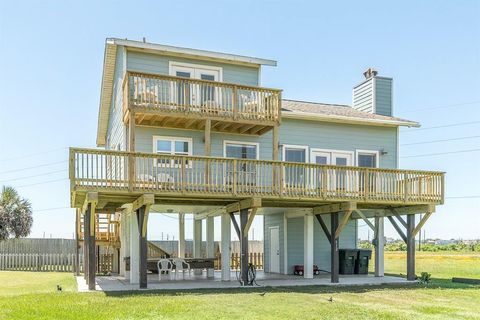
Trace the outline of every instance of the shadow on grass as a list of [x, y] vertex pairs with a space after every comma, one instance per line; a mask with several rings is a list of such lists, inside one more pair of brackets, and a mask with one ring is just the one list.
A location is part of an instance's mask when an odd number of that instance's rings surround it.
[[[365, 285], [354, 285], [350, 286], [342, 285], [337, 286], [323, 285], [297, 286], [277, 286], [273, 287], [269, 286], [259, 286], [240, 288], [197, 289], [165, 290], [149, 290], [141, 291], [137, 290], [127, 291], [109, 291], [103, 293], [107, 296], [120, 298], [132, 296], [147, 295], [172, 296], [193, 295], [239, 294], [281, 293], [320, 294], [351, 293], [362, 293], [386, 290], [397, 290], [440, 289], [473, 289], [478, 290], [480, 286], [476, 285], [463, 284], [459, 283], [452, 283], [450, 279], [433, 279], [429, 284], [412, 283], [403, 284]], [[394, 274], [385, 274], [391, 276], [399, 276]]]

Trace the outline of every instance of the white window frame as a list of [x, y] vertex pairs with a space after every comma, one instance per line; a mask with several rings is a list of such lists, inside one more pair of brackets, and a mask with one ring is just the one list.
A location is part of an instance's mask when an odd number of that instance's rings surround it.
[[[153, 154], [157, 154], [183, 155], [190, 156], [193, 154], [193, 139], [188, 137], [163, 136], [158, 136], [154, 135], [153, 138]], [[159, 152], [157, 149], [157, 144], [158, 140], [170, 141], [171, 143], [171, 148], [170, 153], [164, 152]], [[177, 141], [183, 142], [187, 142], [188, 144], [188, 153], [186, 154], [180, 153], [182, 154], [176, 154], [175, 151], [175, 142], [179, 142]], [[179, 167], [179, 165], [174, 163], [172, 159], [172, 161], [170, 164], [171, 167]], [[159, 164], [157, 161], [156, 165], [164, 167], [166, 165], [164, 164]], [[188, 169], [189, 165], [187, 165]]]
[[260, 145], [258, 142], [238, 141], [232, 140], [224, 140], [223, 143], [223, 157], [227, 158], [226, 154], [226, 150], [227, 144], [245, 145], [248, 146], [255, 146], [256, 148], [256, 155], [255, 159], [259, 161]]
[[309, 152], [309, 146], [305, 145], [297, 145], [286, 144], [282, 145], [282, 161], [286, 162], [286, 149], [303, 149], [305, 152], [305, 162], [303, 163], [310, 163]]
[[376, 162], [374, 168], [379, 168], [380, 156], [380, 152], [377, 150], [368, 150], [356, 149], [355, 154], [355, 166], [359, 166], [359, 155], [375, 155]]

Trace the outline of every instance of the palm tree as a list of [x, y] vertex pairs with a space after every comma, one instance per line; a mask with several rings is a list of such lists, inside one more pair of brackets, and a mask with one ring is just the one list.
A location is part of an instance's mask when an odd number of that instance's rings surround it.
[[33, 222], [31, 205], [29, 201], [20, 197], [17, 191], [12, 187], [3, 186], [0, 198], [0, 240], [9, 238], [11, 236], [17, 238], [29, 236]]

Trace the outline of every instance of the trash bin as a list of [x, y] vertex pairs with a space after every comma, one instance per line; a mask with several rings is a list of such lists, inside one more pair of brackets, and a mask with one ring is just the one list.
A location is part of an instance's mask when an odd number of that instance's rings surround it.
[[355, 265], [355, 274], [368, 274], [369, 261], [371, 258], [372, 251], [367, 249], [358, 249], [358, 254]]
[[355, 268], [355, 262], [358, 254], [357, 253], [357, 249], [339, 249], [339, 273], [342, 274], [354, 274]]

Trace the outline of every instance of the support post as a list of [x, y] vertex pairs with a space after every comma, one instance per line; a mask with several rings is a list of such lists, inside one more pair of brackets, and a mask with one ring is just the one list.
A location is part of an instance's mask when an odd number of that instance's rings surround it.
[[[87, 204], [87, 208], [84, 219], [84, 226], [88, 229], [84, 236], [88, 241], [88, 273], [87, 282], [89, 290], [95, 290], [96, 261], [95, 238], [95, 224], [92, 225], [92, 220], [95, 221], [95, 210], [91, 203]], [[93, 236], [91, 235], [93, 231]]]
[[230, 260], [231, 252], [231, 223], [229, 214], [222, 214], [221, 219], [221, 269], [222, 281], [230, 281], [231, 267], [231, 258]]
[[314, 249], [313, 247], [314, 243], [314, 238], [313, 215], [305, 215], [304, 218], [304, 279], [313, 279], [313, 267], [314, 261], [313, 263]]
[[416, 279], [415, 270], [415, 238], [413, 233], [415, 226], [415, 214], [407, 215], [407, 236], [406, 234], [407, 240], [407, 280], [412, 281]]
[[148, 205], [144, 205], [137, 209], [137, 212], [136, 212], [139, 235], [139, 240], [138, 238], [139, 246], [139, 288], [147, 288], [147, 234], [146, 229], [147, 231], [148, 213]]
[[130, 212], [128, 216], [130, 228], [130, 284], [138, 284], [140, 279], [139, 278], [139, 273], [140, 273], [139, 269], [140, 251], [139, 253], [140, 245], [139, 241], [140, 235], [138, 224], [138, 220], [135, 212]]
[[331, 213], [331, 241], [331, 283], [339, 283], [339, 256], [338, 239], [339, 239], [335, 234], [335, 230], [337, 230], [339, 224], [338, 213]]
[[276, 125], [273, 127], [272, 138], [272, 160], [278, 160], [279, 156], [279, 127], [280, 126]]
[[241, 279], [243, 286], [248, 285], [248, 274], [249, 264], [248, 257], [249, 259], [248, 240], [248, 233], [243, 232], [248, 221], [248, 213], [249, 209], [241, 209], [240, 212], [240, 228], [241, 240], [240, 238], [241, 252], [240, 267]]
[[[193, 256], [196, 258], [201, 258], [202, 238], [202, 220], [195, 220], [194, 218], [193, 227], [193, 237], [194, 235], [193, 244]], [[202, 270], [200, 269], [195, 269], [194, 272], [195, 275], [200, 275], [202, 274]]]
[[84, 211], [83, 220], [83, 227], [84, 225], [83, 234], [83, 268], [84, 278], [87, 283], [88, 283], [88, 239], [87, 234], [89, 234], [89, 223], [87, 227], [86, 216], [85, 212]]
[[[206, 242], [207, 240], [206, 247], [206, 252], [207, 258], [214, 258], [214, 217], [209, 215], [206, 219]], [[213, 268], [209, 268], [208, 270], [207, 268], [207, 278], [213, 278], [214, 276], [214, 270]]]
[[178, 257], [181, 258], [185, 258], [185, 214], [183, 213], [179, 213], [179, 226], [178, 253]]
[[76, 276], [78, 276], [80, 275], [80, 271], [79, 252], [79, 229], [80, 219], [79, 214], [80, 216], [79, 209], [77, 209], [76, 212], [75, 234], [75, 258], [74, 256], [75, 262], [75, 269], [74, 271]]
[[384, 217], [375, 217], [375, 277], [384, 277], [384, 247], [385, 243], [384, 230]]

